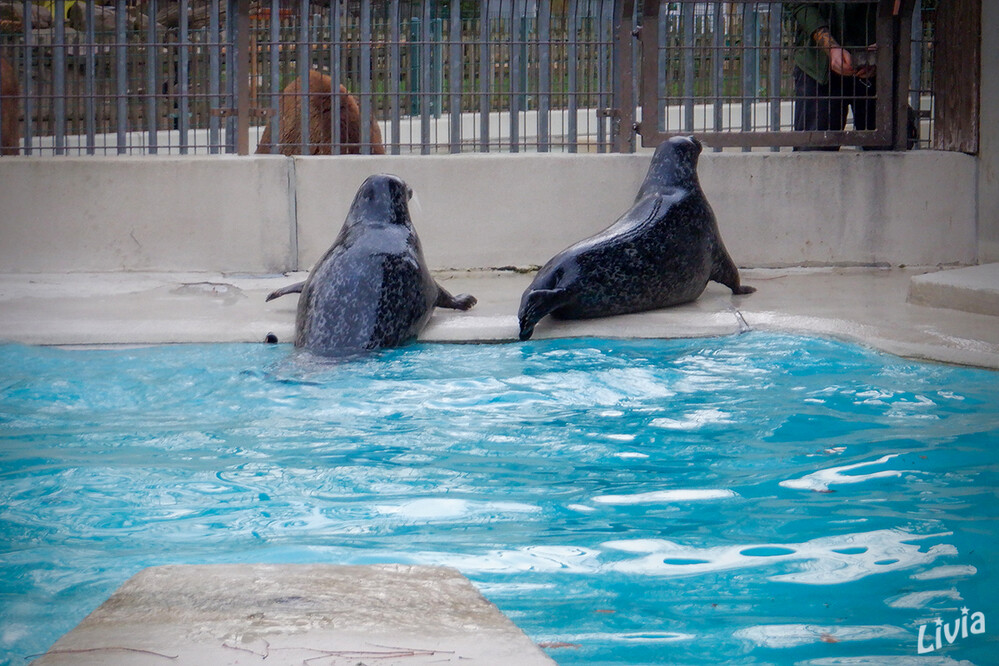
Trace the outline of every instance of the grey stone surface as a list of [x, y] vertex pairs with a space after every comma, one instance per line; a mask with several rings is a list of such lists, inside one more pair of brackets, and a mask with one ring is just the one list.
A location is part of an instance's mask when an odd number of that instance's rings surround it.
[[444, 664], [449, 663], [528, 666], [554, 663], [532, 641], [455, 570], [436, 567], [391, 565], [343, 566], [311, 565], [235, 565], [167, 566], [145, 569], [128, 580], [106, 601], [34, 663], [38, 666], [164, 664], [191, 665], [258, 664], [273, 665]]
[[929, 273], [913, 277], [910, 284], [908, 300], [912, 303], [940, 308], [947, 308], [986, 315], [999, 316], [999, 263]]
[[[536, 329], [535, 338], [585, 336], [664, 338], [729, 335], [748, 330], [782, 331], [826, 336], [854, 341], [907, 357], [994, 368], [999, 368], [999, 317], [907, 303], [910, 278], [937, 269], [795, 269], [755, 269], [742, 272], [744, 282], [759, 289], [752, 295], [735, 297], [723, 286], [711, 282], [702, 296], [694, 303], [650, 312], [599, 319], [572, 321], [543, 320]], [[293, 341], [296, 296], [287, 296], [265, 304], [265, 298], [271, 290], [304, 279], [306, 273], [272, 276], [249, 276], [195, 273], [105, 273], [46, 275], [0, 274], [0, 340], [34, 344], [62, 345], [147, 344], [211, 342], [259, 342], [271, 331], [283, 342]], [[472, 293], [480, 302], [468, 312], [437, 310], [420, 339], [431, 342], [506, 342], [518, 339], [517, 306], [533, 274], [510, 271], [438, 272], [438, 281], [452, 293]]]

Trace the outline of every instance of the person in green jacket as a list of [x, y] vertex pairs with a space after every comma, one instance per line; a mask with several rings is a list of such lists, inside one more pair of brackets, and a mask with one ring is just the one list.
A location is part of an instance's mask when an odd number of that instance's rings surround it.
[[[839, 3], [785, 3], [785, 11], [794, 21], [796, 28], [794, 82], [795, 86], [794, 129], [798, 131], [838, 131], [844, 129], [848, 111], [852, 109], [854, 128], [858, 130], [875, 130], [876, 107], [874, 51], [876, 47], [877, 2]], [[837, 150], [836, 146], [818, 149]]]

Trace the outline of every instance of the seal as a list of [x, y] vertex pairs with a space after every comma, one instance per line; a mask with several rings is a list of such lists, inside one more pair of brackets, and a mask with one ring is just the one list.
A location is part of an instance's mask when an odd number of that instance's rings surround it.
[[523, 294], [518, 314], [521, 340], [530, 339], [538, 321], [550, 314], [559, 319], [578, 319], [609, 316], [661, 308], [693, 301], [700, 296], [710, 279], [730, 287], [734, 294], [750, 294], [756, 289], [740, 284], [739, 272], [722, 242], [715, 217], [701, 189], [696, 172], [697, 160], [703, 146], [695, 137], [673, 137], [657, 148], [644, 181], [631, 208], [615, 222], [604, 230], [565, 249], [546, 263]]
[[295, 346], [323, 356], [346, 356], [380, 348], [399, 346], [414, 340], [426, 325], [435, 307], [467, 310], [477, 302], [472, 295], [452, 296], [433, 279], [424, 258], [420, 242], [411, 220], [408, 202], [413, 193], [403, 180], [393, 175], [380, 174], [367, 178], [357, 192], [342, 228], [334, 243], [314, 267], [305, 281], [275, 291], [267, 297], [267, 301], [291, 293], [301, 293], [297, 309]]

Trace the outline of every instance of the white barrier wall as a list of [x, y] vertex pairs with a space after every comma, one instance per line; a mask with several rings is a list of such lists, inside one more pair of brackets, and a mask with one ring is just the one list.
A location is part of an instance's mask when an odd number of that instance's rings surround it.
[[[246, 157], [0, 158], [0, 272], [128, 271], [209, 271], [269, 273], [308, 268], [334, 240], [359, 184], [371, 173], [386, 172], [402, 176], [418, 194], [414, 220], [433, 268], [483, 268], [538, 265], [569, 244], [610, 224], [628, 208], [648, 166], [650, 155], [487, 154], [442, 156]], [[838, 153], [702, 153], [699, 173], [731, 254], [740, 266], [973, 264], [977, 260], [976, 216], [978, 172], [974, 156], [939, 152], [884, 153], [845, 151]]]

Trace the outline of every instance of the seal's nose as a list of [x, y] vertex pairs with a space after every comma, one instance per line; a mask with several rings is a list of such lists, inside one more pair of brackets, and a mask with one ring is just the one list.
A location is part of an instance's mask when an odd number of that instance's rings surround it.
[[407, 184], [406, 188], [407, 194], [407, 200], [411, 200], [413, 196], [413, 189], [409, 186]]

